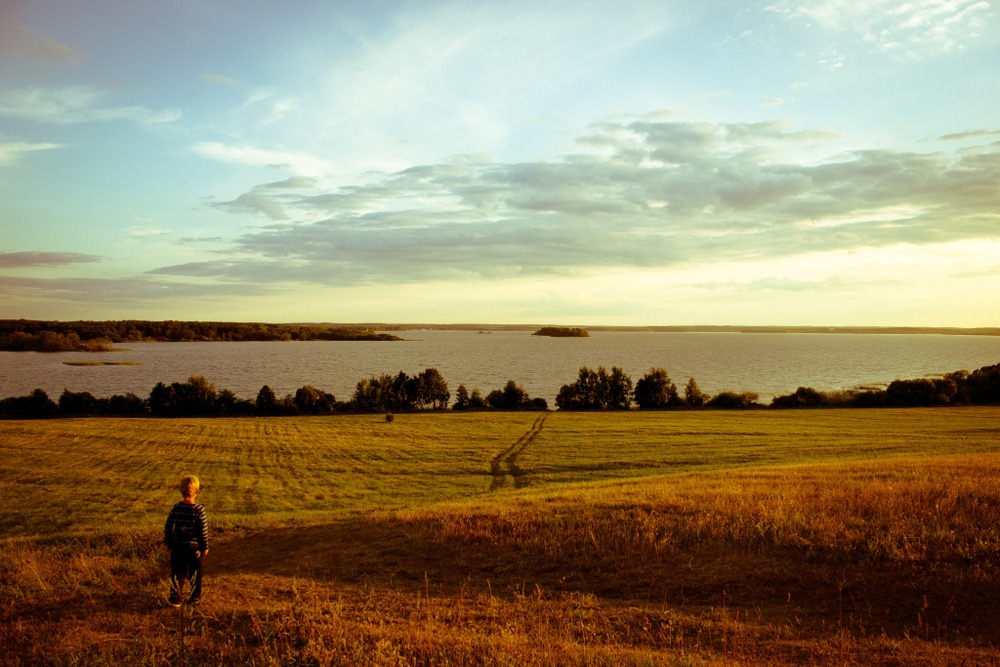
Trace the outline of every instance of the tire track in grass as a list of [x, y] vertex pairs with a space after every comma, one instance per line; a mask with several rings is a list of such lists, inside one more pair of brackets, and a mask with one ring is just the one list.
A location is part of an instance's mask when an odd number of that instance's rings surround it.
[[527, 472], [519, 466], [517, 460], [520, 455], [537, 437], [540, 433], [544, 424], [550, 413], [546, 412], [536, 419], [531, 428], [512, 445], [495, 456], [490, 461], [490, 474], [492, 478], [490, 491], [495, 491], [506, 487], [508, 483], [508, 477], [512, 478], [515, 488], [522, 488], [528, 485]]

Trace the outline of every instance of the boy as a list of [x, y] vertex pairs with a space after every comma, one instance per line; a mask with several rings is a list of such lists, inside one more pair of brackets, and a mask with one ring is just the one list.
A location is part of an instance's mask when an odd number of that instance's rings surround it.
[[183, 499], [170, 510], [165, 524], [164, 541], [171, 554], [170, 593], [169, 604], [174, 607], [181, 607], [181, 591], [186, 580], [191, 582], [192, 590], [188, 603], [193, 604], [199, 603], [201, 598], [202, 576], [201, 558], [208, 552], [207, 539], [207, 520], [205, 508], [195, 501], [201, 485], [197, 477], [188, 475], [182, 478], [180, 484], [180, 492]]

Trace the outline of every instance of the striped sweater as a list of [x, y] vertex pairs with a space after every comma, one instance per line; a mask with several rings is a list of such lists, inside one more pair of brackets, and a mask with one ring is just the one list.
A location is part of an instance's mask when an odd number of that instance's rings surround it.
[[208, 529], [205, 508], [199, 504], [190, 504], [179, 502], [169, 511], [164, 530], [164, 542], [168, 548], [172, 549], [178, 546], [185, 546], [202, 551], [207, 548]]

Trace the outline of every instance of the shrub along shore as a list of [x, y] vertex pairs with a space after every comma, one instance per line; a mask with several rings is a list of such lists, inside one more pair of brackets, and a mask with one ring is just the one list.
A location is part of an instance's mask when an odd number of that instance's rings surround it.
[[[206, 417], [324, 415], [339, 412], [369, 413], [451, 409], [456, 410], [549, 410], [546, 400], [532, 397], [513, 380], [483, 396], [481, 389], [459, 385], [453, 398], [445, 380], [436, 369], [430, 368], [412, 377], [405, 373], [383, 374], [359, 381], [351, 399], [339, 402], [334, 395], [308, 384], [281, 398], [267, 385], [262, 386], [254, 400], [240, 398], [228, 389], [219, 389], [203, 376], [192, 376], [185, 382], [157, 383], [146, 398], [130, 393], [97, 398], [88, 392], [72, 392], [66, 388], [56, 402], [41, 388], [27, 395], [0, 400], [0, 418], [24, 419], [91, 416], [137, 417]], [[581, 368], [576, 381], [562, 386], [556, 398], [557, 408], [564, 411], [699, 409], [777, 409], [831, 407], [917, 407], [992, 404], [1000, 403], [1000, 363], [973, 371], [959, 370], [937, 378], [894, 380], [886, 388], [825, 392], [802, 386], [791, 394], [775, 397], [768, 406], [758, 403], [758, 393], [724, 391], [714, 396], [702, 392], [693, 376], [680, 391], [664, 368], [653, 368], [636, 382], [620, 368]]]

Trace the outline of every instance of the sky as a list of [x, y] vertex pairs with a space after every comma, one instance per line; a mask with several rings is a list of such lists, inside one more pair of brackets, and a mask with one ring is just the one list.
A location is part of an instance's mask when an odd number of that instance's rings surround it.
[[4, 0], [0, 5], [0, 318], [634, 325], [1000, 326], [1000, 14], [997, 0], [703, 0], [541, 0], [500, 2], [277, 0]]

